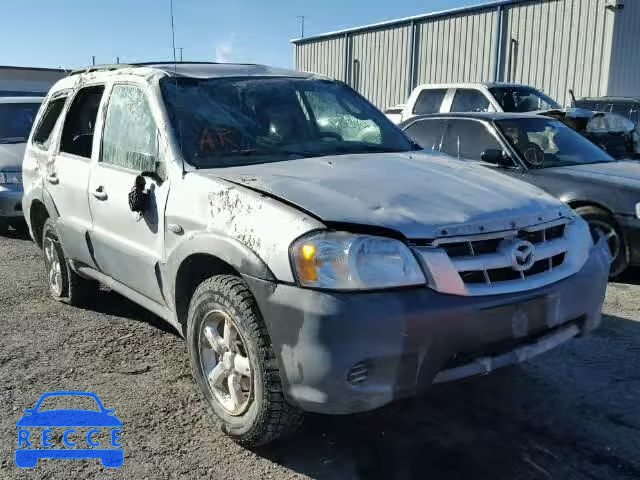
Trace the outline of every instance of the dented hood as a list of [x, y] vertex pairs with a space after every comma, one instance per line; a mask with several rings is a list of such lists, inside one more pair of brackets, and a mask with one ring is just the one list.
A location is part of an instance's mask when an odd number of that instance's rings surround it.
[[386, 153], [330, 156], [199, 171], [201, 175], [217, 177], [265, 193], [309, 212], [324, 221], [382, 227], [395, 230], [408, 238], [433, 238], [444, 235], [454, 235], [513, 228], [513, 221], [521, 226], [535, 216], [535, 220], [568, 214], [561, 203], [537, 188], [484, 167], [464, 163], [450, 157], [412, 153]]

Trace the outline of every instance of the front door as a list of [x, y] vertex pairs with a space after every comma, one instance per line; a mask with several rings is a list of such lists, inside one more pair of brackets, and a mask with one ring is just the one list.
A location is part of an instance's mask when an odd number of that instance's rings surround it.
[[[97, 266], [104, 273], [121, 283], [152, 300], [163, 304], [159, 263], [163, 259], [164, 245], [164, 213], [170, 181], [154, 177], [148, 173], [163, 171], [158, 154], [158, 140], [157, 129], [150, 103], [142, 86], [127, 84], [115, 84], [109, 96], [98, 161], [94, 163], [89, 182], [89, 203], [93, 220], [91, 239]], [[137, 177], [143, 173], [150, 200], [148, 208], [141, 213], [131, 211], [128, 199]]]
[[94, 152], [94, 129], [104, 90], [104, 85], [83, 87], [77, 92], [69, 108], [65, 118], [58, 152], [44, 170], [45, 185], [52, 198], [59, 216], [57, 222], [57, 231], [66, 254], [71, 260], [91, 266], [95, 266], [87, 241], [87, 234], [91, 228], [92, 223], [87, 194], [87, 190], [92, 156]]

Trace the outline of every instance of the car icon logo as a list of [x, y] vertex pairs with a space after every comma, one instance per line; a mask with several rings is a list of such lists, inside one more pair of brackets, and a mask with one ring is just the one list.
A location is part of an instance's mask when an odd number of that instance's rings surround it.
[[[24, 410], [25, 414], [16, 424], [18, 431], [18, 446], [15, 452], [15, 464], [21, 468], [34, 468], [40, 459], [100, 459], [105, 468], [118, 468], [124, 464], [124, 454], [121, 444], [121, 431], [123, 424], [115, 415], [115, 410], [106, 409], [95, 393], [80, 391], [58, 391], [43, 394], [33, 408]], [[50, 397], [87, 397], [96, 401], [98, 410], [69, 408], [51, 410], [41, 409], [41, 404]], [[61, 438], [62, 442], [58, 445], [54, 444]]]

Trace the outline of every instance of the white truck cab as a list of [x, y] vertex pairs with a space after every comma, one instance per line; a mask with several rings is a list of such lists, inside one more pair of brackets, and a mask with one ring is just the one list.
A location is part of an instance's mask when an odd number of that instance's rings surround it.
[[543, 93], [528, 85], [509, 83], [458, 83], [426, 84], [420, 85], [414, 89], [404, 106], [400, 115], [387, 115], [396, 124], [418, 115], [437, 113], [462, 112], [529, 112], [561, 108], [559, 104]]

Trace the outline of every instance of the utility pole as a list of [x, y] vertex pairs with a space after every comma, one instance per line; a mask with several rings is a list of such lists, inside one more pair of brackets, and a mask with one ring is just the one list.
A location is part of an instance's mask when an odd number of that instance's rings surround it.
[[180, 52], [180, 62], [184, 61], [183, 60], [183, 47], [176, 47]]
[[116, 59], [116, 64], [119, 64], [120, 62], [119, 56], [117, 56]]
[[94, 54], [92, 57], [92, 65], [96, 66], [95, 65], [95, 58], [96, 58]]
[[302, 16], [298, 16], [296, 17], [298, 20], [300, 24], [301, 32], [301, 38], [304, 38], [305, 17], [303, 14]]

